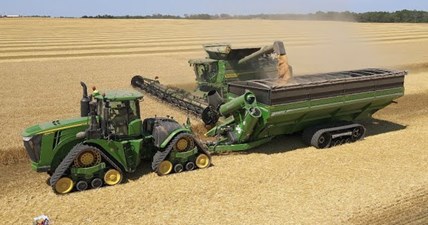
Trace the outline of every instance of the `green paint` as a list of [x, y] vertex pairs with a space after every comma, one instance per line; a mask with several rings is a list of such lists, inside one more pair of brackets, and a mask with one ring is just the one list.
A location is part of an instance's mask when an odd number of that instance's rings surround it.
[[190, 133], [192, 132], [189, 129], [185, 128], [180, 128], [178, 129], [177, 129], [169, 134], [169, 136], [164, 140], [160, 146], [160, 148], [166, 148], [167, 146], [174, 137], [178, 134], [183, 132]]
[[251, 149], [264, 144], [267, 143], [272, 140], [273, 137], [268, 137], [266, 138], [260, 139], [258, 140], [240, 144], [220, 144], [216, 146], [209, 146], [209, 151], [215, 153], [223, 153], [239, 151], [243, 151]]
[[37, 134], [44, 134], [57, 131], [62, 130], [67, 128], [84, 126], [88, 123], [89, 119], [88, 117], [78, 117], [80, 118], [76, 118], [61, 120], [56, 120], [35, 125], [27, 128], [22, 132], [22, 136], [24, 137], [28, 137], [33, 136]]
[[107, 91], [102, 94], [98, 95], [95, 96], [95, 99], [102, 100], [104, 99], [107, 100], [114, 102], [115, 101], [126, 101], [139, 99], [143, 98], [143, 95], [139, 92], [131, 90], [110, 90], [112, 91]]
[[182, 163], [188, 162], [189, 158], [195, 157], [198, 152], [198, 150], [199, 149], [195, 148], [185, 152], [172, 152], [170, 156], [171, 161], [176, 161]]
[[[260, 140], [272, 138], [278, 135], [294, 133], [315, 125], [337, 121], [351, 121], [369, 118], [377, 111], [387, 106], [395, 99], [404, 94], [404, 88], [391, 88], [391, 89], [338, 96], [334, 97], [309, 100], [276, 105], [267, 105], [255, 102], [251, 104], [242, 100], [249, 92], [240, 96], [228, 95], [229, 101], [220, 107], [220, 114], [233, 115], [229, 119], [213, 128], [205, 134], [208, 136], [215, 136], [219, 133], [223, 138], [216, 147], [211, 146], [209, 150], [214, 152], [223, 151], [239, 151], [251, 148], [257, 145], [242, 142], [256, 143]], [[260, 118], [250, 117], [250, 111], [255, 108], [260, 109], [261, 114]], [[231, 133], [235, 138], [231, 139]]]
[[83, 178], [87, 180], [91, 179], [96, 174], [102, 174], [104, 169], [106, 168], [106, 164], [103, 162], [101, 163], [91, 167], [83, 168], [71, 168], [71, 177], [73, 177], [75, 179], [79, 178]]
[[128, 135], [131, 136], [136, 136], [141, 135], [142, 123], [141, 119], [135, 119], [137, 120], [133, 120], [128, 126]]

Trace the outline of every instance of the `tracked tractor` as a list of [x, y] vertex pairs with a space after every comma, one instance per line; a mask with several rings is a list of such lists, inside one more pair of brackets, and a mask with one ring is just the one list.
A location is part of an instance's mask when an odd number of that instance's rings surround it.
[[122, 182], [127, 173], [135, 172], [140, 164], [147, 161], [151, 162], [152, 169], [162, 176], [175, 172], [189, 171], [198, 168], [206, 168], [211, 164], [211, 159], [206, 147], [194, 137], [190, 128], [190, 122], [181, 125], [170, 117], [159, 117], [140, 119], [140, 101], [143, 95], [135, 91], [107, 91], [101, 95], [95, 88], [93, 94], [88, 96], [86, 85], [82, 81], [83, 93], [81, 104], [81, 114], [78, 118], [62, 120], [57, 120], [32, 126], [24, 130], [23, 135], [24, 145], [31, 161], [32, 168], [38, 172], [46, 172], [50, 175], [49, 184], [57, 194], [65, 194], [74, 190], [81, 191], [91, 188], [98, 188], [104, 185], [115, 185]]

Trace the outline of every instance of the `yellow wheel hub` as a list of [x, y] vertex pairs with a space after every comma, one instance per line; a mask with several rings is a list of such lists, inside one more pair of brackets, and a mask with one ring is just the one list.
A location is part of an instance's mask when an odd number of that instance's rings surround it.
[[66, 177], [61, 177], [56, 183], [54, 187], [55, 191], [60, 194], [64, 194], [68, 193], [73, 189], [74, 183], [70, 178]]
[[187, 149], [189, 145], [189, 140], [185, 138], [182, 138], [178, 140], [176, 144], [176, 147], [177, 151], [183, 151], [187, 150]]
[[75, 159], [74, 164], [75, 167], [85, 168], [86, 167], [90, 167], [95, 165], [101, 162], [101, 155], [97, 152], [91, 149], [89, 149], [84, 151]]
[[173, 169], [173, 165], [170, 161], [166, 160], [164, 161], [163, 161], [159, 164], [158, 169], [157, 171], [160, 176], [169, 174], [172, 170]]
[[121, 182], [122, 178], [122, 176], [120, 172], [114, 169], [111, 169], [107, 171], [104, 176], [104, 182], [109, 185], [115, 185]]
[[93, 154], [89, 152], [85, 152], [85, 153], [81, 155], [80, 160], [82, 164], [86, 166], [92, 164], [94, 162], [95, 158]]
[[201, 154], [196, 158], [196, 162], [195, 162], [198, 168], [202, 169], [206, 168], [210, 165], [210, 161], [209, 157], [205, 154]]

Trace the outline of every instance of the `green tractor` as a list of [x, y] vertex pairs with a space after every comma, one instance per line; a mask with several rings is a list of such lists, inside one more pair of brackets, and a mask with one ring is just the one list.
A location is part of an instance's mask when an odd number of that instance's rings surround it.
[[196, 139], [192, 133], [189, 120], [182, 126], [170, 117], [157, 117], [141, 120], [139, 102], [143, 97], [141, 93], [134, 91], [108, 91], [101, 94], [93, 87], [94, 93], [88, 96], [86, 85], [82, 81], [83, 97], [81, 101], [81, 117], [72, 119], [57, 120], [32, 126], [24, 130], [22, 134], [25, 148], [31, 161], [32, 169], [38, 172], [47, 172], [50, 176], [48, 182], [55, 192], [59, 194], [65, 194], [74, 190], [81, 191], [91, 188], [96, 188], [106, 185], [115, 185], [121, 183], [124, 179], [125, 173], [133, 173], [143, 161], [150, 160], [152, 169], [159, 175], [165, 175], [175, 172], [189, 171], [198, 168], [208, 168], [211, 163], [211, 158], [206, 146]]

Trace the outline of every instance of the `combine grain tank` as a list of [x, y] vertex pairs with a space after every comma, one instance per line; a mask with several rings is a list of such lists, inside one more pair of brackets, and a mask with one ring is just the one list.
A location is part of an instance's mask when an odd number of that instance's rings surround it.
[[407, 73], [403, 71], [397, 71], [382, 69], [365, 69], [358, 70], [300, 76], [295, 77], [288, 83], [284, 85], [278, 85], [278, 79], [267, 79], [247, 81], [237, 81], [228, 84], [228, 94], [226, 103], [210, 104], [210, 115], [228, 117], [225, 121], [208, 132], [207, 136], [221, 136], [220, 140], [210, 144], [210, 151], [215, 152], [245, 150], [267, 142], [277, 135], [290, 134], [302, 131], [305, 142], [318, 148], [324, 148], [348, 142], [356, 141], [364, 137], [365, 129], [362, 125], [353, 122], [370, 117], [377, 111], [385, 107], [404, 94], [404, 77]]

